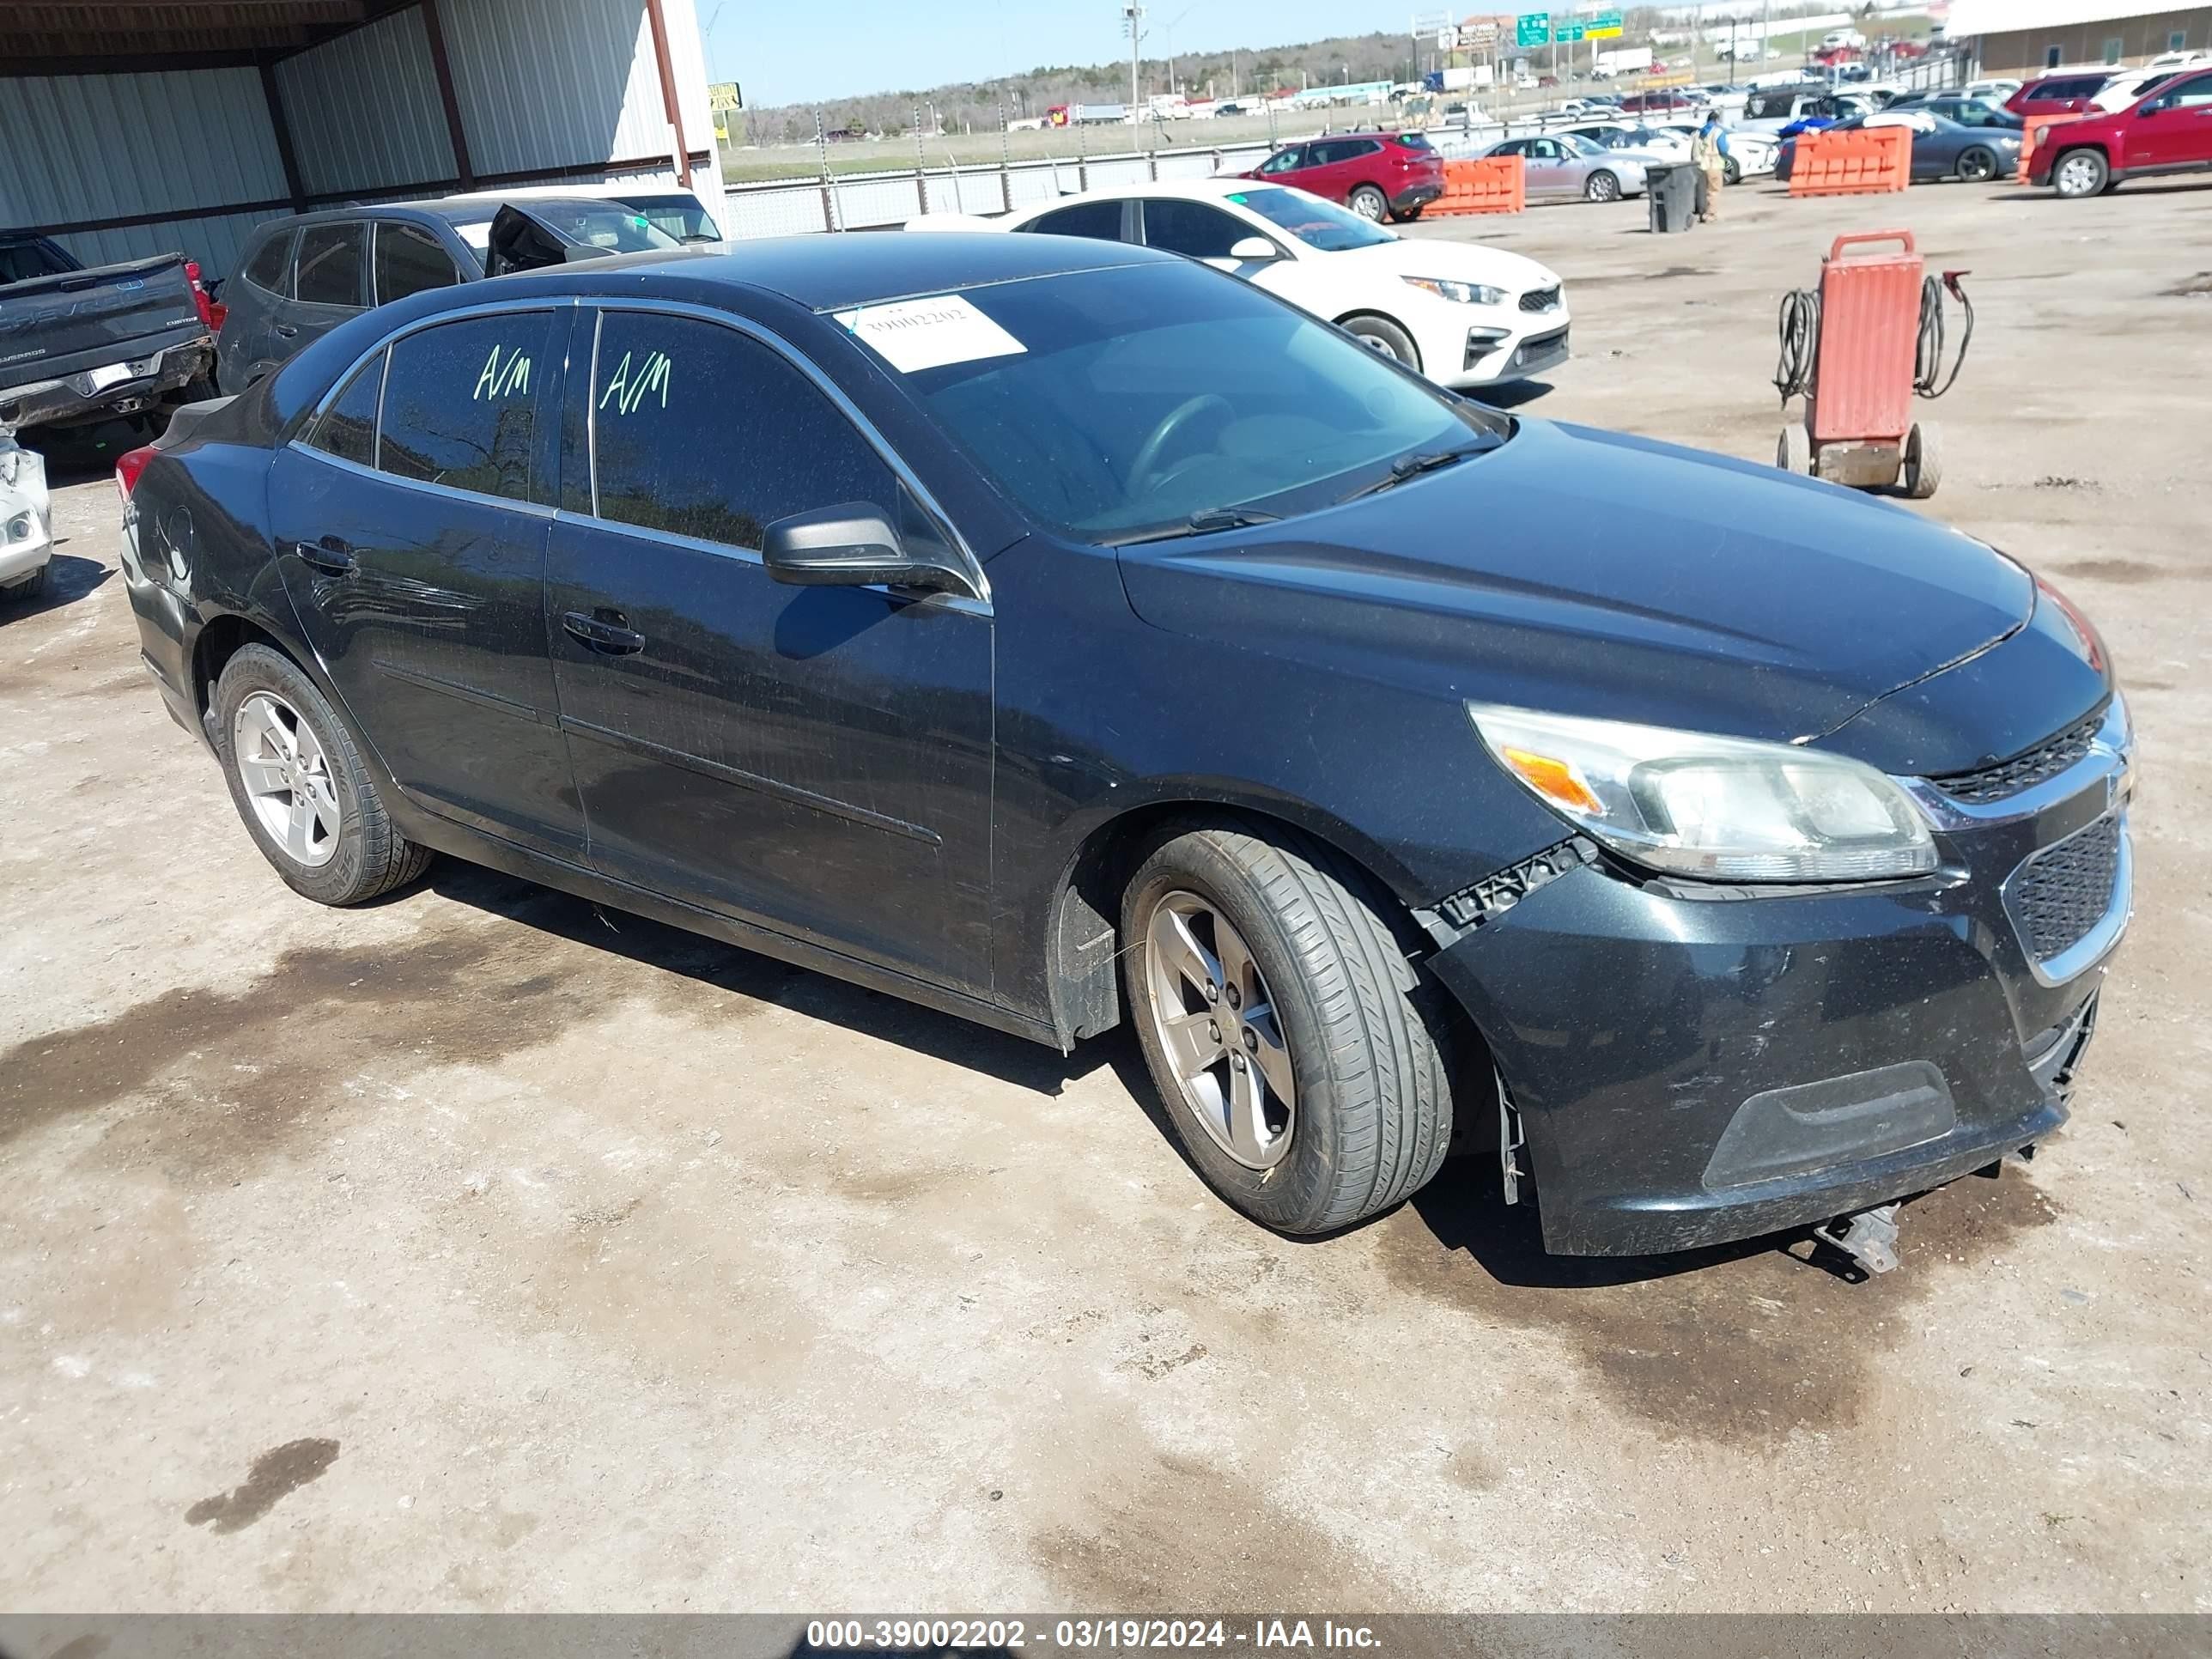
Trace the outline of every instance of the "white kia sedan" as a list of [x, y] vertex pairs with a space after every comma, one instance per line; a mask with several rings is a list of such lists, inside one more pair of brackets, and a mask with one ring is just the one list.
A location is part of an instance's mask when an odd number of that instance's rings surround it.
[[[1296, 188], [1236, 179], [1133, 184], [1068, 197], [987, 222], [994, 229], [1139, 243], [1184, 254], [1240, 276], [1346, 330], [1441, 385], [1464, 389], [1522, 380], [1567, 360], [1570, 314], [1559, 276], [1531, 258], [1468, 242], [1401, 239], [1391, 231]], [[946, 217], [909, 222], [912, 228], [945, 228]]]

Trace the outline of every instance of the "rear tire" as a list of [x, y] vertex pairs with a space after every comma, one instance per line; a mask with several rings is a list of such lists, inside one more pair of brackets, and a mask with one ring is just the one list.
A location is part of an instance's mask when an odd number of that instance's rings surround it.
[[2081, 199], [2102, 193], [2110, 180], [2110, 167], [2104, 155], [2094, 149], [2079, 148], [2060, 154], [2054, 162], [2051, 173], [2052, 186], [2060, 198]]
[[1622, 193], [1619, 178], [1610, 171], [1601, 170], [1592, 174], [1586, 182], [1584, 193], [1587, 200], [1595, 203], [1607, 203], [1619, 200]]
[[[241, 647], [226, 665], [213, 695], [214, 736], [234, 803], [258, 848], [288, 885], [303, 896], [332, 907], [362, 903], [412, 881], [425, 871], [433, 854], [404, 838], [393, 827], [349, 732], [313, 683], [289, 659], [264, 645]], [[293, 814], [284, 812], [283, 778], [296, 777]], [[293, 817], [306, 826], [295, 840], [275, 829]]]
[[1381, 222], [1388, 215], [1388, 203], [1381, 191], [1371, 185], [1364, 185], [1356, 187], [1350, 192], [1346, 204], [1350, 210], [1362, 218], [1375, 222]]
[[1809, 436], [1802, 424], [1793, 423], [1782, 429], [1778, 443], [1776, 465], [1782, 470], [1802, 476], [1811, 476], [1812, 459]]
[[1391, 319], [1371, 314], [1361, 314], [1345, 319], [1341, 326], [1376, 350], [1419, 373], [1422, 367], [1419, 352], [1409, 335]]
[[1733, 157], [1723, 157], [1723, 173], [1725, 185], [1734, 186], [1741, 183], [1742, 175], [1741, 166]]
[[[1436, 1175], [1451, 1141], [1450, 1016], [1442, 988], [1413, 968], [1381, 914], [1390, 901], [1332, 851], [1285, 827], [1230, 819], [1170, 825], [1138, 866], [1124, 892], [1121, 920], [1128, 1003], [1146, 1063], [1188, 1158], [1219, 1196], [1249, 1218], [1286, 1234], [1311, 1235], [1345, 1227], [1398, 1204]], [[1247, 1123], [1267, 1118], [1273, 1139], [1238, 1143], [1231, 1102], [1239, 1078], [1260, 1093]], [[1286, 1097], [1276, 1083], [1286, 1070], [1292, 1085]], [[1194, 973], [1215, 986], [1206, 996]]]

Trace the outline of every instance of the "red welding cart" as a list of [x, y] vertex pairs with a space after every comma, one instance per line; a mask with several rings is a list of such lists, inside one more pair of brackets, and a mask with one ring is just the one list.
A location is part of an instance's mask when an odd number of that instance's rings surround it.
[[[1972, 309], [1957, 282], [1966, 272], [1944, 272], [1941, 287], [1928, 276], [1910, 231], [1887, 230], [1838, 235], [1823, 262], [1818, 295], [1799, 289], [1784, 297], [1781, 312], [1782, 362], [1775, 380], [1784, 399], [1802, 393], [1804, 418], [1782, 429], [1776, 465], [1786, 470], [1860, 488], [1899, 487], [1913, 499], [1932, 496], [1942, 477], [1938, 428], [1911, 418], [1913, 396], [1938, 397], [1954, 381], [1972, 332]], [[1937, 383], [1943, 350], [1943, 293], [1946, 289], [1965, 307], [1966, 325], [1949, 377]]]

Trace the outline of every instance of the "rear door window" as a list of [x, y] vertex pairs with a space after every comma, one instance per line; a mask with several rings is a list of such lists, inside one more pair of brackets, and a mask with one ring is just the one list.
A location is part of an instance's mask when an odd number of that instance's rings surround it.
[[375, 225], [374, 270], [376, 303], [383, 305], [419, 292], [454, 284], [460, 280], [459, 273], [442, 246], [429, 234], [418, 227], [394, 221], [381, 221]]
[[289, 229], [271, 235], [255, 252], [243, 271], [246, 281], [257, 288], [279, 295], [289, 294], [290, 254], [295, 234]]
[[403, 337], [391, 346], [376, 461], [379, 470], [402, 477], [520, 501], [532, 499], [537, 408], [554, 360], [551, 311], [520, 311], [437, 325]]
[[310, 447], [338, 458], [372, 468], [375, 463], [376, 422], [386, 355], [380, 351], [358, 368], [319, 419], [307, 441]]
[[1020, 228], [1030, 233], [1082, 237], [1121, 241], [1124, 204], [1119, 201], [1102, 201], [1080, 204], [1048, 213]]
[[891, 511], [897, 504], [890, 467], [851, 423], [807, 378], [773, 350], [732, 329], [704, 321], [640, 312], [602, 313], [590, 403], [596, 514], [603, 519], [757, 551], [764, 526], [799, 511], [848, 501], [866, 501]]
[[308, 226], [301, 234], [294, 297], [302, 303], [359, 307], [365, 304], [363, 290], [364, 260], [362, 243], [365, 226], [358, 222]]

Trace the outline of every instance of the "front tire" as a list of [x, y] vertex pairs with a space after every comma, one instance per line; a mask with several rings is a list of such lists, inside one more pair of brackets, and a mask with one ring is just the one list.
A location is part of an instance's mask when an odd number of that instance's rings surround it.
[[305, 896], [333, 907], [362, 903], [416, 878], [429, 864], [431, 852], [406, 841], [392, 825], [349, 732], [316, 686], [291, 660], [264, 645], [240, 648], [225, 666], [214, 694], [216, 741], [234, 803], [259, 849], [286, 884]]
[[2067, 199], [2081, 199], [2102, 193], [2110, 178], [2110, 166], [2102, 154], [2092, 149], [2075, 149], [2061, 155], [2054, 164], [2051, 175], [2053, 187], [2059, 197]]
[[1362, 185], [1354, 188], [1347, 198], [1347, 207], [1361, 218], [1378, 223], [1386, 216], [1388, 210], [1387, 200], [1378, 189], [1371, 185]]
[[1601, 170], [1590, 175], [1586, 182], [1584, 193], [1587, 200], [1595, 203], [1607, 203], [1620, 199], [1621, 188], [1619, 178], [1609, 171]]
[[1915, 423], [1909, 432], [1902, 463], [1900, 485], [1907, 499], [1924, 500], [1933, 496], [1940, 484], [1942, 469], [1939, 428], [1930, 423]]
[[1441, 988], [1412, 967], [1361, 873], [1294, 830], [1234, 820], [1170, 826], [1139, 865], [1125, 890], [1121, 919], [1129, 1003], [1142, 1051], [1178, 1139], [1202, 1177], [1224, 1200], [1254, 1220], [1287, 1234], [1316, 1234], [1347, 1226], [1401, 1202], [1436, 1175], [1451, 1140], [1450, 1024]]
[[18, 603], [26, 603], [37, 600], [44, 595], [47, 588], [51, 562], [43, 564], [27, 575], [0, 589], [0, 599]]
[[1421, 368], [1419, 354], [1409, 334], [1389, 319], [1364, 313], [1346, 319], [1340, 325], [1370, 348], [1419, 373]]
[[1957, 165], [1958, 175], [1963, 182], [1983, 183], [1995, 178], [1997, 168], [1997, 160], [1993, 151], [1976, 145], [1962, 154]]

